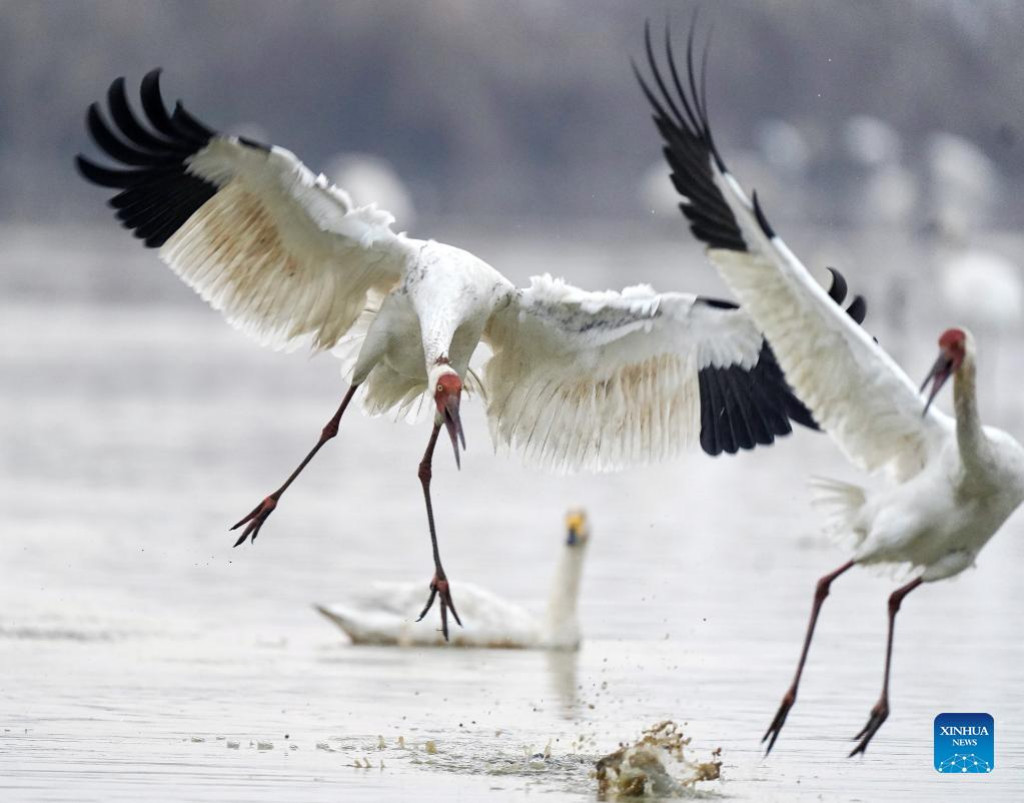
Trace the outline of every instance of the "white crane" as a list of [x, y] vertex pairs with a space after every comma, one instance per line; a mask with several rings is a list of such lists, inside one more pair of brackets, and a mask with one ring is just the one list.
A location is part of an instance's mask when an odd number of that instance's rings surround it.
[[[372, 206], [354, 207], [344, 191], [312, 173], [287, 150], [212, 131], [178, 104], [169, 114], [159, 89], [159, 69], [144, 77], [140, 92], [145, 124], [130, 107], [121, 77], [111, 84], [106, 100], [113, 128], [98, 103], [88, 108], [87, 127], [98, 147], [121, 165], [115, 170], [78, 156], [78, 168], [87, 181], [119, 191], [110, 201], [119, 219], [227, 320], [270, 346], [308, 343], [318, 351], [346, 344], [358, 346], [347, 392], [312, 449], [286, 481], [232, 528], [245, 527], [235, 546], [256, 537], [290, 485], [324, 444], [336, 436], [341, 419], [358, 388], [365, 387], [365, 406], [371, 414], [417, 407], [429, 391], [437, 415], [419, 470], [436, 568], [422, 617], [439, 596], [443, 632], [447, 635], [447, 611], [458, 620], [439, 553], [430, 493], [432, 458], [441, 426], [446, 428], [459, 463], [459, 445], [466, 446], [458, 409], [464, 384], [485, 394], [492, 438], [551, 468], [605, 470], [668, 457], [696, 439], [710, 455], [748, 449], [791, 431], [790, 419], [814, 428], [814, 421], [791, 392], [756, 326], [735, 304], [679, 293], [658, 294], [644, 284], [616, 292], [587, 292], [545, 275], [519, 290], [488, 264], [459, 248], [392, 232], [390, 215]], [[468, 366], [481, 341], [493, 350], [480, 381]]]
[[[667, 34], [666, 49], [671, 91], [654, 57], [648, 26], [645, 46], [654, 89], [637, 73], [667, 147], [666, 154], [693, 233], [708, 245], [707, 255], [768, 339], [790, 384], [849, 460], [863, 470], [884, 472], [889, 482], [878, 490], [835, 481], [821, 482], [822, 500], [833, 505], [835, 525], [856, 543], [850, 560], [818, 581], [806, 637], [794, 679], [765, 735], [769, 753], [794, 702], [818, 614], [832, 581], [855, 565], [906, 564], [915, 578], [892, 593], [888, 602], [888, 637], [882, 693], [850, 756], [863, 752], [889, 714], [888, 691], [895, 617], [905, 596], [923, 583], [948, 578], [973, 565], [979, 551], [1024, 499], [1024, 449], [1009, 434], [981, 424], [975, 391], [976, 358], [972, 336], [965, 330], [951, 327], [939, 339], [940, 353], [926, 380], [934, 383], [923, 405], [917, 387], [874, 340], [839, 311], [769, 225], [755, 194], [750, 201], [723, 163], [710, 133], [703, 74], [698, 76], [694, 66], [693, 30], [688, 41], [686, 87], [681, 80]], [[930, 405], [948, 377], [954, 376], [954, 419]], [[716, 241], [705, 234], [711, 224], [722, 234]]]
[[[519, 605], [505, 600], [484, 588], [468, 583], [459, 583], [460, 605], [467, 624], [452, 636], [451, 645], [462, 647], [574, 650], [579, 648], [581, 636], [577, 613], [577, 606], [584, 558], [590, 535], [586, 513], [581, 510], [571, 510], [566, 514], [564, 544], [554, 577], [546, 614], [540, 618]], [[422, 599], [422, 584], [418, 582], [378, 582], [352, 602], [316, 607], [318, 611], [344, 631], [355, 644], [414, 646], [440, 646], [446, 643], [439, 631], [413, 627], [413, 621]]]

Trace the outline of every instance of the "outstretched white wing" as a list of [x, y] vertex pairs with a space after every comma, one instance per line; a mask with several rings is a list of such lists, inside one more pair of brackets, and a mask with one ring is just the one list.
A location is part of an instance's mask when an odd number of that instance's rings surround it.
[[654, 120], [666, 143], [665, 154], [671, 167], [673, 183], [683, 197], [681, 207], [695, 235], [708, 245], [708, 256], [768, 340], [792, 388], [851, 461], [868, 470], [886, 468], [900, 481], [917, 474], [931, 453], [942, 446], [952, 423], [933, 407], [922, 417], [924, 403], [913, 383], [880, 346], [853, 319], [863, 316], [863, 303], [848, 316], [831, 299], [770, 227], [755, 196], [750, 202], [735, 179], [729, 174], [714, 144], [709, 128], [703, 80], [695, 75], [692, 32], [687, 57], [687, 87], [683, 86], [666, 36], [667, 57], [673, 92], [668, 86], [653, 56], [649, 28], [646, 35], [647, 56], [656, 89], [652, 89], [636, 71], [644, 92], [654, 109]]
[[684, 294], [656, 294], [649, 286], [636, 286], [620, 292], [587, 292], [546, 276], [532, 278], [531, 287], [518, 291], [507, 306], [494, 315], [484, 336], [495, 353], [485, 366], [489, 418], [495, 443], [519, 449], [530, 461], [561, 470], [605, 470], [667, 458], [698, 439], [709, 454], [750, 449], [791, 431], [790, 418], [814, 427], [811, 417], [790, 391], [763, 338], [746, 314], [731, 304]]
[[127, 169], [109, 169], [78, 156], [78, 169], [90, 182], [120, 190], [110, 201], [119, 219], [174, 269], [179, 276], [233, 324], [272, 346], [308, 340], [319, 350], [333, 347], [368, 305], [372, 306], [401, 278], [414, 242], [391, 231], [392, 216], [372, 206], [355, 208], [345, 192], [312, 173], [289, 151], [212, 131], [178, 105], [168, 114], [160, 93], [157, 69], [142, 81], [141, 98], [148, 126], [141, 124], [127, 102], [123, 79], [114, 80], [108, 92], [108, 109], [116, 127], [109, 126], [98, 104], [91, 105], [86, 119], [89, 130], [99, 148]]

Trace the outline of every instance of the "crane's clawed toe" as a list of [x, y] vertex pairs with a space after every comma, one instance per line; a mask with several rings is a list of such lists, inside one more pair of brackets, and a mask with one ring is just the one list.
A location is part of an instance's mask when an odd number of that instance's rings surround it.
[[448, 620], [449, 609], [457, 624], [461, 627], [462, 624], [453, 602], [450, 591], [450, 586], [443, 571], [439, 569], [435, 575], [430, 585], [430, 594], [426, 604], [417, 621], [422, 621], [433, 605], [435, 598], [439, 598], [439, 603], [441, 615], [442, 631], [445, 641], [449, 641]]
[[864, 753], [869, 743], [875, 734], [886, 720], [889, 714], [889, 708], [887, 700], [883, 697], [871, 710], [871, 714], [867, 723], [864, 728], [852, 738], [860, 740], [857, 746], [849, 753], [849, 758], [860, 753]]
[[762, 743], [770, 739], [765, 752], [765, 757], [770, 753], [792, 707], [796, 698], [795, 690], [791, 688], [787, 691], [773, 720], [762, 738]]
[[269, 516], [276, 508], [278, 499], [274, 494], [267, 497], [246, 516], [230, 528], [232, 531], [237, 529], [243, 525], [247, 525], [239, 538], [235, 541], [234, 548], [246, 541], [251, 535], [251, 542], [255, 540], [261, 528]]

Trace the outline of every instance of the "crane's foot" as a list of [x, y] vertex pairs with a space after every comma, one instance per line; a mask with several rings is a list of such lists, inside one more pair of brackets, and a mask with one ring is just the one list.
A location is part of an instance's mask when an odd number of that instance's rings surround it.
[[789, 712], [796, 699], [796, 691], [795, 687], [791, 687], [786, 693], [774, 718], [761, 740], [763, 743], [770, 738], [766, 750], [765, 757], [770, 753], [781, 730], [784, 725]]
[[441, 613], [442, 631], [445, 641], [449, 641], [448, 618], [449, 609], [457, 624], [461, 627], [462, 625], [451, 596], [449, 583], [442, 569], [439, 566], [430, 585], [430, 594], [426, 604], [417, 621], [422, 621], [431, 608], [437, 597]]
[[230, 528], [233, 531], [244, 525], [247, 525], [234, 545], [236, 547], [245, 542], [248, 537], [254, 542], [266, 520], [276, 508], [278, 500], [277, 494], [273, 494], [267, 497], [246, 516]]
[[864, 753], [869, 743], [875, 734], [886, 720], [889, 714], [889, 708], [887, 700], [884, 695], [872, 709], [870, 717], [864, 728], [853, 738], [860, 740], [857, 746], [853, 749], [849, 755], [850, 758], [860, 753]]

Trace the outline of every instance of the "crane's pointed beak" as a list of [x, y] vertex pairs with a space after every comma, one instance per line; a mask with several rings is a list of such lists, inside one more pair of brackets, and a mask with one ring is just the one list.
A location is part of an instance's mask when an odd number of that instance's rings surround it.
[[463, 450], [467, 449], [459, 411], [460, 399], [458, 395], [451, 395], [445, 400], [442, 410], [443, 421], [452, 442], [457, 467], [461, 469], [459, 447], [460, 441]]
[[932, 402], [948, 379], [952, 375], [954, 366], [954, 360], [943, 351], [936, 360], [921, 386], [920, 391], [923, 393], [929, 381], [933, 381], [932, 389], [927, 399], [922, 415], [924, 418]]

